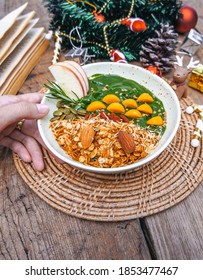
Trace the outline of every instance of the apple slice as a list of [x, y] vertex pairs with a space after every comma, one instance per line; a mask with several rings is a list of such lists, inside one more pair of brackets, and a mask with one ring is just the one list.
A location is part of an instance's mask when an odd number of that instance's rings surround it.
[[89, 90], [89, 83], [88, 78], [85, 71], [84, 70], [77, 62], [73, 61], [65, 61], [65, 62], [70, 64], [74, 66], [81, 74], [82, 75], [86, 85], [87, 93]]
[[75, 72], [76, 75], [80, 78], [80, 82], [82, 83], [84, 89], [85, 95], [86, 95], [89, 89], [89, 85], [87, 77], [87, 75], [84, 79], [84, 75], [82, 71], [80, 70], [82, 69], [84, 71], [80, 65], [75, 62], [71, 61], [62, 61], [64, 62], [60, 62], [60, 64], [68, 67], [74, 72]]
[[64, 91], [69, 97], [75, 100], [77, 99], [75, 95], [75, 93], [78, 97], [79, 98], [83, 97], [86, 93], [81, 82], [81, 78], [77, 75], [76, 71], [73, 70], [73, 67], [70, 67], [59, 62], [60, 63], [56, 63], [50, 66], [49, 69], [54, 78], [57, 83]]

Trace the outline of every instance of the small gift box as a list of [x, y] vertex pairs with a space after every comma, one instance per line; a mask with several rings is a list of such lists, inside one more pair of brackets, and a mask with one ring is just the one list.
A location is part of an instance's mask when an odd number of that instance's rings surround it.
[[203, 93], [203, 64], [199, 64], [198, 67], [193, 70], [190, 76], [188, 85], [191, 87], [196, 89]]
[[181, 47], [181, 51], [182, 51], [191, 56], [193, 56], [199, 48], [203, 42], [203, 35], [199, 33], [194, 29], [191, 29]]

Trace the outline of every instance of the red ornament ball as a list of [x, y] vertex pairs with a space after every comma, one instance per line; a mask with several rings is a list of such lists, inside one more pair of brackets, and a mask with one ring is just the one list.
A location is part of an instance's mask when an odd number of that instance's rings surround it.
[[180, 9], [180, 14], [181, 14], [179, 18], [175, 23], [175, 30], [180, 33], [186, 33], [190, 31], [190, 29], [194, 28], [196, 25], [198, 20], [198, 16], [196, 10], [188, 5], [183, 5]]
[[162, 72], [160, 68], [154, 65], [151, 65], [146, 68], [146, 69], [152, 73], [157, 75], [161, 77], [162, 77]]

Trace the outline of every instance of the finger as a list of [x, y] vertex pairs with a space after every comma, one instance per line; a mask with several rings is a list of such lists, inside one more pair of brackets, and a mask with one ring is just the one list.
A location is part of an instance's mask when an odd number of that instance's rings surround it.
[[31, 157], [29, 153], [23, 144], [18, 141], [15, 140], [10, 138], [11, 137], [3, 137], [5, 138], [1, 139], [0, 144], [6, 147], [7, 147], [17, 154], [24, 162], [31, 162]]
[[25, 120], [25, 121], [21, 130], [22, 132], [23, 133], [30, 136], [34, 137], [46, 150], [47, 148], [45, 144], [40, 135], [37, 125], [37, 121], [35, 120]]
[[5, 137], [8, 136], [9, 136], [10, 133], [15, 129], [16, 125], [15, 124], [11, 124], [13, 125], [10, 125], [7, 127], [2, 131], [1, 130], [0, 136], [0, 140]]
[[33, 163], [36, 169], [36, 170], [41, 171], [44, 169], [44, 164], [43, 155], [40, 146], [36, 140], [32, 137], [28, 136], [17, 130], [15, 130], [10, 134], [10, 138], [11, 138], [22, 143], [25, 147], [29, 153], [31, 157]]
[[44, 95], [45, 94], [39, 93], [27, 93], [29, 94], [25, 94], [15, 95], [17, 96], [11, 95], [1, 96], [0, 101], [0, 107], [7, 105], [16, 103], [21, 102], [39, 103], [40, 103]]
[[[48, 149], [45, 144], [41, 137], [37, 127], [37, 123], [36, 120], [26, 120], [24, 123], [21, 131], [25, 134], [33, 137], [47, 150], [48, 150]], [[55, 159], [58, 163], [63, 163], [65, 162], [55, 156], [50, 150], [49, 152]]]
[[[22, 127], [21, 131], [25, 134], [33, 137], [37, 140], [39, 139], [37, 139], [39, 135], [37, 124], [37, 121], [35, 120], [25, 120]], [[41, 145], [41, 142], [40, 143]]]
[[0, 131], [1, 131], [5, 128], [13, 123], [17, 123], [19, 121], [23, 119], [37, 119], [41, 118], [47, 114], [49, 110], [48, 106], [41, 104], [28, 103], [24, 102], [19, 102], [21, 103], [15, 103], [10, 105], [6, 105], [1, 108], [0, 113]]
[[25, 120], [22, 128], [21, 131], [23, 133], [26, 135], [31, 136], [37, 140], [45, 149], [47, 149], [46, 145], [45, 145], [43, 140], [42, 139], [38, 130], [37, 123], [37, 121], [35, 120]]

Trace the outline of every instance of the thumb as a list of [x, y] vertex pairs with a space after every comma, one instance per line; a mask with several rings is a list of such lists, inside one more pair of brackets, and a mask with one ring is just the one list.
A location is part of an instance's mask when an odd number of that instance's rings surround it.
[[0, 132], [8, 126], [17, 122], [23, 119], [38, 119], [43, 117], [48, 113], [49, 109], [49, 107], [45, 105], [26, 102], [21, 102], [13, 104], [12, 104], [1, 107], [0, 112]]

